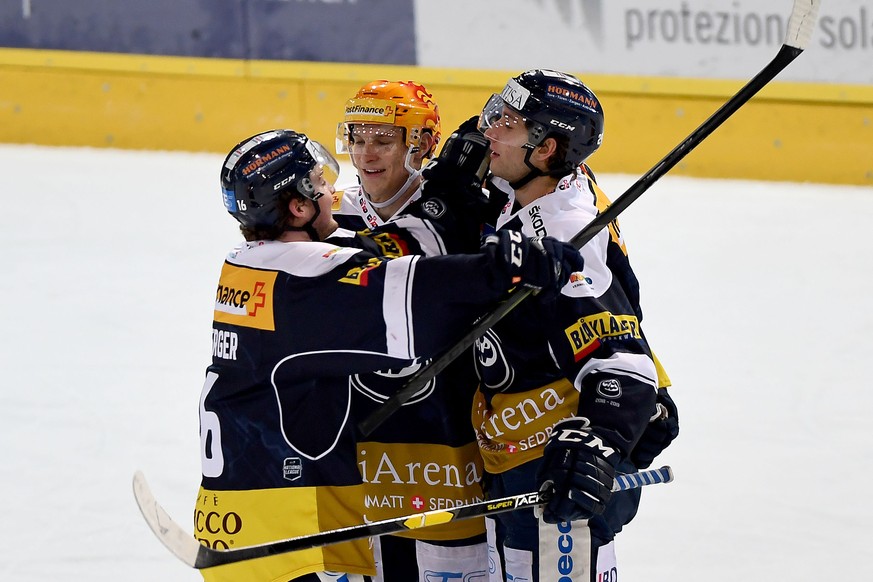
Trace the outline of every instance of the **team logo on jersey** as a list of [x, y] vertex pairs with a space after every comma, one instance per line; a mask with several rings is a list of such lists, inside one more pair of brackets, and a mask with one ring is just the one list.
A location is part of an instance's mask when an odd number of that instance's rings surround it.
[[609, 312], [602, 312], [581, 318], [573, 325], [565, 329], [565, 333], [570, 343], [576, 361], [582, 360], [599, 347], [603, 341], [622, 339], [641, 339], [638, 317], [627, 315], [615, 315]]
[[622, 390], [620, 381], [616, 379], [607, 379], [599, 382], [596, 388], [597, 393], [605, 398], [611, 399], [615, 399], [620, 397], [622, 393]]
[[433, 219], [438, 219], [446, 213], [446, 205], [440, 200], [436, 198], [430, 198], [422, 203], [421, 207], [424, 213]]
[[502, 343], [499, 337], [493, 330], [489, 329], [484, 335], [476, 340], [474, 347], [477, 374], [486, 388], [493, 390], [502, 391], [509, 387], [514, 379], [514, 369], [509, 362], [503, 351]]
[[[381, 404], [385, 402], [402, 386], [406, 379], [416, 373], [423, 367], [430, 363], [430, 359], [423, 362], [416, 362], [406, 367], [398, 369], [392, 369], [363, 374], [355, 374], [350, 377], [350, 384], [356, 391]], [[433, 391], [436, 385], [436, 378], [432, 378], [406, 402], [403, 406], [411, 405], [426, 399]]]
[[255, 270], [236, 266], [229, 263], [224, 263], [216, 292], [214, 315], [214, 321], [235, 325], [271, 331], [275, 330], [273, 314], [273, 297], [276, 272]]

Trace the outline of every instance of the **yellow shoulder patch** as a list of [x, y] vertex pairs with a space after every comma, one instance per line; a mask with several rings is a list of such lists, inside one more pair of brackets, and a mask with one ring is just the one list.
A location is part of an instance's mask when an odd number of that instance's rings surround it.
[[214, 312], [214, 320], [218, 322], [271, 331], [275, 330], [273, 314], [273, 297], [275, 281], [277, 276], [277, 272], [250, 269], [225, 263], [222, 269], [216, 293]]

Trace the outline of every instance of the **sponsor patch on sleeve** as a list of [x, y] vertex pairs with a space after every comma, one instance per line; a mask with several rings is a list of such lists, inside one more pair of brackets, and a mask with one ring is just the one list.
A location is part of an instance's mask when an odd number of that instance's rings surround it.
[[638, 317], [630, 315], [616, 315], [609, 312], [603, 312], [580, 318], [576, 323], [565, 329], [565, 333], [573, 349], [575, 360], [580, 361], [599, 347], [602, 341], [630, 338], [641, 339]]
[[224, 263], [216, 293], [214, 316], [214, 321], [235, 325], [271, 331], [275, 330], [273, 307], [273, 301], [276, 272], [253, 270]]

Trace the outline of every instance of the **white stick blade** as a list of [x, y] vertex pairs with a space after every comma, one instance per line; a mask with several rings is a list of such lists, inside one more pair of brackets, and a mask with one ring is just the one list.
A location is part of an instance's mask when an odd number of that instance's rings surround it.
[[805, 49], [812, 35], [816, 23], [820, 0], [794, 0], [794, 4], [792, 12], [788, 22], [785, 44], [802, 50]]
[[194, 567], [199, 552], [202, 546], [191, 534], [185, 531], [173, 521], [164, 509], [159, 505], [154, 497], [142, 472], [138, 471], [133, 476], [133, 489], [135, 498], [141, 512], [150, 528], [167, 549], [189, 566]]

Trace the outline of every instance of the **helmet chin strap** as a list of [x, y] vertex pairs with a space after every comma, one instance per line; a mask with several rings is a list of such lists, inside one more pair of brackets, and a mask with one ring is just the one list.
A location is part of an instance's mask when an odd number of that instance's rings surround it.
[[404, 167], [409, 174], [408, 178], [398, 191], [387, 200], [382, 202], [377, 202], [373, 201], [370, 195], [364, 190], [364, 192], [372, 206], [377, 209], [382, 209], [390, 206], [396, 202], [408, 189], [412, 184], [420, 175], [421, 171], [413, 168], [410, 162], [413, 154], [414, 146], [410, 146], [404, 161]]
[[536, 167], [529, 161], [533, 151], [532, 149], [528, 149], [525, 156], [525, 164], [529, 169], [528, 173], [517, 181], [511, 182], [509, 184], [514, 190], [518, 190], [526, 185], [535, 178], [546, 175], [546, 173]]

